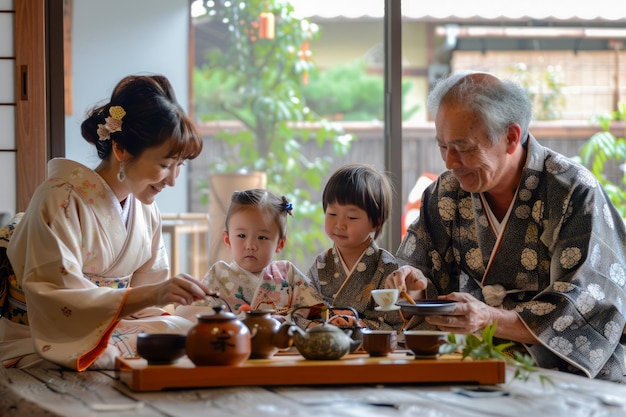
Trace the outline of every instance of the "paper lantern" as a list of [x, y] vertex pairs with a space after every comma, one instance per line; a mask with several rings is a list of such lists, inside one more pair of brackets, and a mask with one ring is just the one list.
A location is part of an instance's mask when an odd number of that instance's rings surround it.
[[273, 14], [269, 12], [261, 12], [259, 20], [259, 39], [270, 39], [268, 40], [274, 39], [275, 35], [275, 18]]

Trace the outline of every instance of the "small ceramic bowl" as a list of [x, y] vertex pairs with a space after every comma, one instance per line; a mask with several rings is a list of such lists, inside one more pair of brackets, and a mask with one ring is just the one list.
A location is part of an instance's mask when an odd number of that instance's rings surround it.
[[405, 344], [406, 348], [412, 351], [417, 359], [422, 358], [433, 358], [438, 356], [439, 352], [439, 347], [447, 341], [448, 332], [433, 330], [411, 330], [403, 332], [405, 340]]
[[182, 334], [150, 333], [140, 333], [137, 337], [137, 353], [142, 357], [147, 360], [149, 364], [170, 364], [175, 362], [186, 354], [186, 335]]
[[363, 329], [363, 349], [372, 357], [383, 357], [387, 356], [397, 348], [397, 334], [395, 330], [377, 330]]

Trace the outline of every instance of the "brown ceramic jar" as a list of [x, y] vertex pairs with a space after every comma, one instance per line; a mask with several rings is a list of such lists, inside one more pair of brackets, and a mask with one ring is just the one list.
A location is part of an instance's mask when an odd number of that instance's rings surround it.
[[280, 322], [276, 319], [272, 317], [274, 310], [255, 310], [246, 312], [246, 316], [243, 322], [250, 330], [251, 338], [251, 359], [267, 359], [271, 357], [281, 348], [287, 348], [274, 336], [279, 332], [280, 326]]
[[251, 342], [250, 333], [247, 326], [232, 313], [223, 311], [223, 306], [219, 305], [213, 307], [215, 314], [201, 314], [197, 316], [199, 322], [187, 333], [186, 352], [188, 357], [196, 366], [208, 366], [225, 365], [236, 366], [240, 365], [248, 359], [251, 353]]

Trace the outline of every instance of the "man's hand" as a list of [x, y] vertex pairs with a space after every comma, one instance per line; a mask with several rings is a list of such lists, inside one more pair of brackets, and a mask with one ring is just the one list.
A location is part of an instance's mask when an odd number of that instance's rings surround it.
[[467, 334], [480, 332], [487, 326], [493, 323], [494, 308], [478, 300], [468, 293], [462, 293], [456, 292], [444, 296], [440, 296], [439, 299], [453, 300], [457, 302], [454, 310], [447, 315], [441, 315], [429, 316], [424, 319], [429, 323], [437, 326], [441, 330], [459, 334]]

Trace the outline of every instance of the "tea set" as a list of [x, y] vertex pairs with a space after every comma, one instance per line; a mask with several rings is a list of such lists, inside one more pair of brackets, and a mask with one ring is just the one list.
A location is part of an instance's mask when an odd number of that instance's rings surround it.
[[[325, 320], [313, 323], [306, 330], [292, 321], [281, 322], [273, 316], [274, 310], [256, 310], [245, 312], [245, 318], [240, 319], [221, 304], [217, 304], [212, 307], [213, 313], [196, 314], [197, 322], [186, 335], [162, 334], [149, 334], [143, 333], [138, 336], [137, 353], [153, 365], [174, 363], [186, 354], [195, 366], [239, 366], [249, 359], [271, 359], [277, 352], [294, 349], [306, 360], [337, 360], [361, 348], [372, 357], [384, 357], [395, 351], [398, 345], [398, 335], [395, 330], [371, 330], [356, 326], [345, 328], [334, 325]], [[446, 342], [448, 333], [440, 331], [406, 330], [401, 332], [404, 338], [405, 347], [413, 353], [417, 359], [437, 357], [440, 345]], [[400, 294], [399, 290], [385, 290], [372, 290], [372, 295], [378, 306], [380, 311], [393, 311], [400, 308], [396, 303]], [[358, 313], [350, 307], [341, 307], [342, 310], [352, 310], [358, 324]]]

